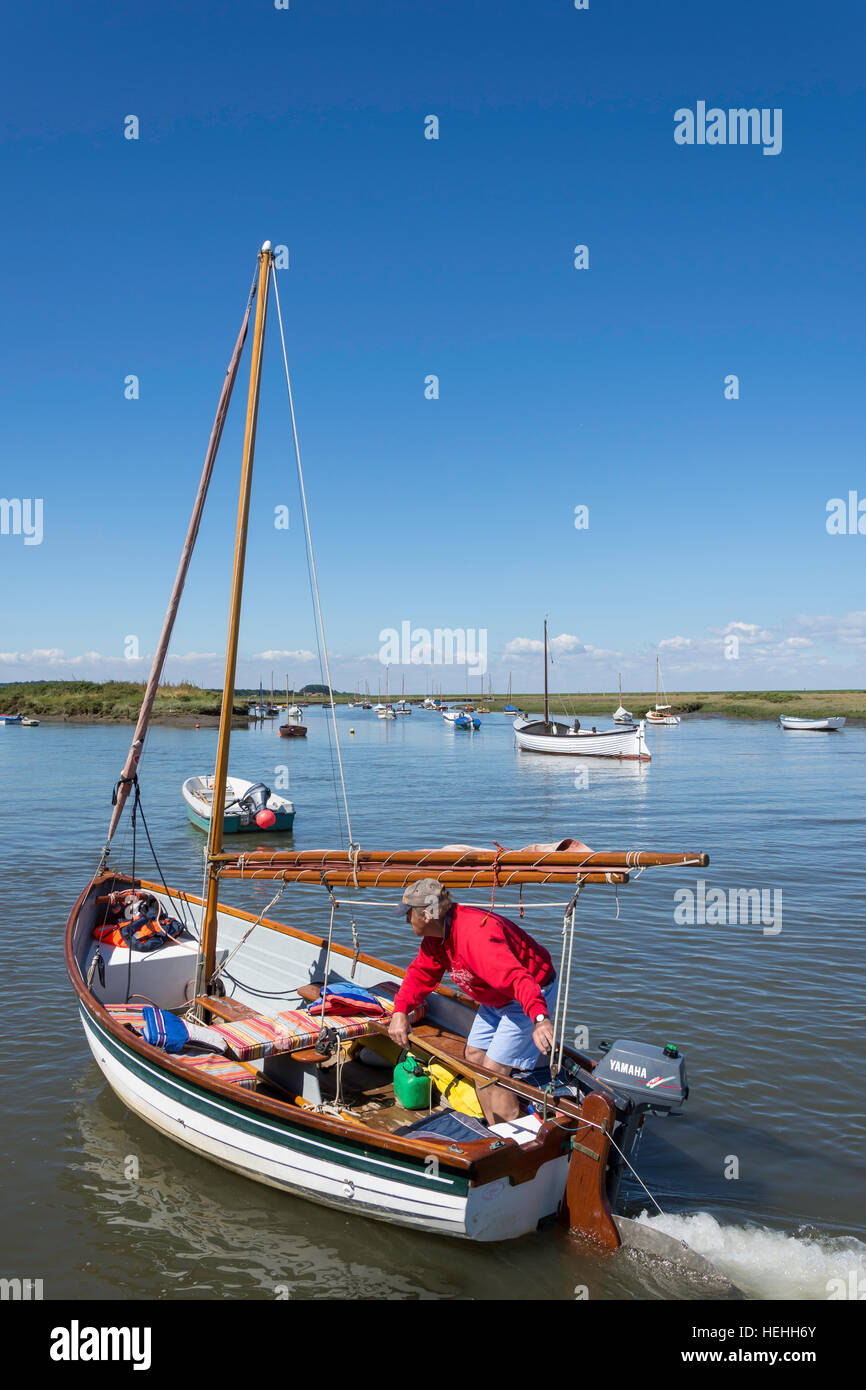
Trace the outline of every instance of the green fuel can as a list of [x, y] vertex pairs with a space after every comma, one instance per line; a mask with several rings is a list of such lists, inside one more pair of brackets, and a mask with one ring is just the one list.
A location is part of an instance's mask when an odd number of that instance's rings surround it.
[[431, 1085], [431, 1079], [411, 1053], [407, 1053], [406, 1057], [398, 1062], [394, 1070], [394, 1084], [396, 1100], [406, 1109], [426, 1108], [429, 1104]]

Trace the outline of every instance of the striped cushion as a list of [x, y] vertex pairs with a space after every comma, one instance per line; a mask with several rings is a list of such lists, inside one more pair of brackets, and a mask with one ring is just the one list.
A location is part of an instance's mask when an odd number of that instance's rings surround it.
[[339, 1039], [347, 1040], [368, 1035], [373, 1032], [369, 1015], [312, 1015], [306, 1010], [287, 1010], [274, 1017], [261, 1015], [239, 1021], [214, 1025], [216, 1031], [224, 1037], [235, 1055], [242, 1060], [265, 1057], [272, 1054], [298, 1051], [313, 1047], [323, 1027], [332, 1028]]
[[127, 1003], [121, 1004], [109, 1004], [105, 1006], [108, 1013], [123, 1026], [131, 1026], [138, 1032], [143, 1032], [143, 1010], [144, 1006]]
[[[248, 1061], [280, 1053], [299, 1051], [314, 1047], [319, 1034], [324, 1027], [332, 1029], [340, 1040], [349, 1040], [373, 1034], [373, 1023], [385, 1020], [393, 1011], [393, 997], [388, 994], [372, 991], [383, 1007], [381, 1020], [371, 1019], [369, 1015], [354, 1014], [342, 1015], [311, 1015], [307, 1009], [287, 1010], [275, 1016], [257, 1015], [238, 1021], [213, 1024], [210, 1030], [221, 1035], [238, 1061]], [[122, 1024], [130, 1024], [139, 1032], [143, 1031], [143, 1007], [129, 1004], [107, 1005], [108, 1012]], [[409, 1015], [411, 1023], [418, 1021], [424, 1014], [423, 1004]], [[187, 1057], [183, 1054], [177, 1054], [182, 1060], [194, 1063], [209, 1059]]]
[[181, 1055], [175, 1058], [199, 1073], [204, 1074], [213, 1079], [235, 1084], [246, 1089], [255, 1089], [257, 1076], [245, 1067], [233, 1061], [215, 1055], [193, 1056]]

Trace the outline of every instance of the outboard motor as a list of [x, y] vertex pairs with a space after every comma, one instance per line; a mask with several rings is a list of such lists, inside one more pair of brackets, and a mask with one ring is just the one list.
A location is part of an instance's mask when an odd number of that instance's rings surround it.
[[688, 1095], [685, 1060], [675, 1044], [669, 1043], [662, 1047], [641, 1042], [617, 1041], [610, 1046], [592, 1073], [594, 1080], [607, 1082], [612, 1088], [635, 1104], [656, 1114], [681, 1113], [681, 1108]]
[[276, 820], [275, 813], [266, 807], [272, 791], [263, 783], [258, 783], [251, 787], [238, 802], [242, 815], [242, 823], [247, 824], [254, 821], [260, 829], [267, 829], [273, 826]]
[[608, 1172], [608, 1198], [614, 1206], [625, 1166], [625, 1161], [636, 1148], [645, 1114], [668, 1115], [681, 1114], [683, 1105], [689, 1094], [684, 1057], [673, 1042], [662, 1046], [627, 1040], [619, 1040], [611, 1044], [601, 1044], [605, 1053], [591, 1074], [594, 1085], [613, 1095], [617, 1108], [617, 1119], [613, 1137], [618, 1149], [612, 1150]]
[[645, 1114], [678, 1115], [689, 1093], [684, 1058], [675, 1044], [669, 1043], [662, 1047], [641, 1042], [620, 1040], [613, 1043], [600, 1043], [604, 1055], [591, 1071], [566, 1057], [560, 1074], [553, 1080], [547, 1067], [530, 1072], [514, 1072], [515, 1076], [548, 1091], [554, 1104], [557, 1097], [570, 1098], [580, 1103], [587, 1094], [600, 1092], [610, 1097], [615, 1103], [613, 1142], [608, 1162], [607, 1196], [614, 1209], [626, 1159], [635, 1150]]

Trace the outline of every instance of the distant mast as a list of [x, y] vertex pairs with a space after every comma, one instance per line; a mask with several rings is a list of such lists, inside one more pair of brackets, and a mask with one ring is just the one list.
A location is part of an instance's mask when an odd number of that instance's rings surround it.
[[549, 707], [548, 684], [548, 651], [547, 628], [547, 621], [545, 618], [544, 623], [544, 721], [546, 725], [549, 724]]

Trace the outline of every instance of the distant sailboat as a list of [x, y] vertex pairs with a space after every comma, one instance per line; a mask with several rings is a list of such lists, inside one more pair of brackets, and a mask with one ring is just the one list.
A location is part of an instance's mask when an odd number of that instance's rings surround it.
[[389, 667], [386, 665], [386, 700], [385, 705], [377, 704], [378, 719], [392, 720], [396, 719], [396, 712], [389, 702], [389, 698], [388, 694], [389, 688]]
[[512, 702], [512, 673], [509, 672], [508, 682], [507, 701], [503, 711], [505, 715], [513, 717], [518, 713]]
[[620, 702], [619, 706], [612, 716], [615, 723], [629, 724], [635, 722], [632, 713], [625, 709], [622, 703], [622, 690], [621, 673], [619, 673], [619, 692]]
[[646, 747], [643, 722], [624, 729], [601, 730], [581, 728], [579, 720], [575, 719], [571, 725], [549, 719], [547, 623], [545, 619], [544, 629], [544, 720], [518, 718], [512, 723], [519, 748], [538, 753], [606, 757], [645, 761], [651, 760]]
[[[647, 721], [654, 725], [676, 726], [680, 724], [680, 718], [674, 714], [671, 706], [666, 703], [659, 703], [659, 660], [657, 655], [656, 660], [656, 704], [654, 709], [647, 710], [646, 717]], [[665, 693], [662, 686], [662, 693]]]

